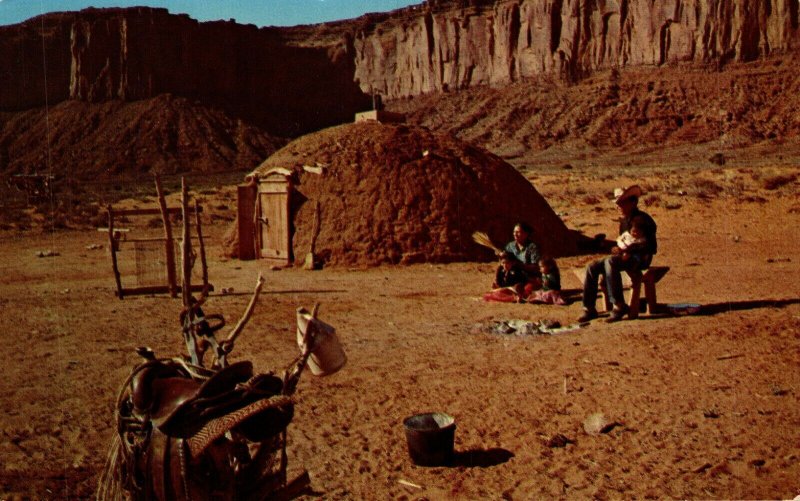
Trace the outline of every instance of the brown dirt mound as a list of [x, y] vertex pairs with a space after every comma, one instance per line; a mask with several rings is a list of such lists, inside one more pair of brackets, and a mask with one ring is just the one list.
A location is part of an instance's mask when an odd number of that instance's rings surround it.
[[49, 109], [37, 109], [19, 113], [0, 113], [0, 172], [11, 173], [51, 172], [87, 179], [110, 174], [156, 172], [165, 174], [183, 172], [213, 172], [251, 168], [285, 142], [229, 116], [222, 112], [179, 97], [165, 94], [152, 99], [130, 102], [113, 101], [97, 104], [74, 101], [65, 101]]
[[[445, 134], [431, 132], [425, 128], [374, 123], [358, 123], [331, 128], [296, 139], [266, 160], [255, 172], [260, 175], [275, 167], [294, 169], [297, 195], [292, 209], [294, 230], [292, 242], [295, 259], [301, 259], [310, 249], [316, 200], [320, 202], [321, 220], [316, 250], [328, 264], [373, 265], [385, 263], [441, 262], [492, 258], [492, 253], [472, 242], [471, 233], [485, 230], [498, 245], [508, 240], [514, 223], [524, 219], [534, 227], [536, 239], [544, 251], [557, 257], [575, 251], [575, 238], [535, 188], [516, 170], [497, 156]], [[326, 165], [323, 175], [305, 172], [302, 165]]]

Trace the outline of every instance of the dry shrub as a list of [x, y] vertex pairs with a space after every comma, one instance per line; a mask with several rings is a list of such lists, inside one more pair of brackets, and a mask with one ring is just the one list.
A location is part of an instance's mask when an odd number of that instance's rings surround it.
[[775, 190], [781, 187], [791, 183], [795, 182], [797, 178], [797, 174], [790, 174], [788, 175], [779, 175], [770, 177], [763, 180], [762, 185], [765, 189], [770, 190]]
[[713, 163], [720, 166], [725, 165], [726, 161], [726, 160], [725, 156], [721, 153], [717, 153], [708, 158], [709, 162]]
[[644, 198], [643, 201], [644, 205], [648, 207], [655, 206], [659, 206], [661, 202], [661, 200], [660, 196], [656, 194], [652, 194]]
[[66, 214], [54, 214], [56, 215], [51, 215], [50, 220], [50, 227], [56, 229], [66, 229], [70, 228], [69, 219]]
[[745, 197], [746, 187], [744, 182], [739, 179], [735, 179], [728, 185], [726, 185], [724, 189], [726, 194], [730, 197], [739, 199]]
[[[641, 187], [645, 193], [651, 193], [655, 192], [660, 191], [660, 186], [658, 186], [650, 182], [646, 182], [642, 184], [641, 183]], [[656, 174], [662, 177], [665, 175], [662, 173], [658, 173]]]
[[99, 213], [89, 218], [86, 222], [89, 226], [99, 227], [103, 227], [107, 226], [108, 222], [108, 218], [107, 214]]
[[600, 203], [601, 203], [601, 201], [597, 196], [593, 195], [585, 195], [582, 200], [584, 204], [591, 205], [596, 205]]
[[686, 193], [689, 195], [704, 199], [716, 198], [723, 190], [723, 187], [713, 180], [700, 178], [695, 178], [692, 185], [687, 186]]
[[21, 229], [27, 229], [31, 223], [31, 215], [24, 210], [17, 208], [11, 208], [5, 207], [0, 213], [0, 221], [2, 221], [3, 229], [10, 229], [15, 227]]

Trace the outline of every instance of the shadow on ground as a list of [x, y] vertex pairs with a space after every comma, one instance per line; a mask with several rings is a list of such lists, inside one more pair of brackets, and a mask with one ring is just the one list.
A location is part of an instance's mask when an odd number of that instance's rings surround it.
[[515, 455], [511, 452], [502, 448], [492, 448], [488, 449], [472, 449], [464, 451], [459, 451], [455, 453], [451, 466], [476, 467], [480, 467], [484, 468], [498, 465], [508, 461]]
[[713, 315], [727, 312], [749, 310], [763, 308], [779, 308], [800, 303], [800, 299], [766, 299], [762, 300], [751, 300], [745, 301], [725, 302], [706, 304], [702, 305], [698, 315]]

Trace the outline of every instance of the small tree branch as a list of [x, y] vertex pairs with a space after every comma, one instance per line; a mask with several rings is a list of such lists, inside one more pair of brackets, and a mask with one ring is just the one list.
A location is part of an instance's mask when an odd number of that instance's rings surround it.
[[261, 290], [265, 281], [262, 275], [259, 274], [256, 286], [252, 297], [242, 317], [234, 328], [230, 332], [227, 338], [222, 342], [232, 344], [242, 331], [249, 320], [253, 312]]

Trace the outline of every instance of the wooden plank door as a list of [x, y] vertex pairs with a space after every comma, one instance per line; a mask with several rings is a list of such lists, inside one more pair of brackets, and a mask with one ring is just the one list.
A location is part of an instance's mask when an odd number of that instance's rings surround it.
[[290, 248], [289, 201], [289, 185], [284, 179], [278, 182], [266, 181], [259, 184], [258, 224], [259, 230], [259, 250], [261, 258], [272, 260], [282, 264], [289, 264], [291, 255]]

